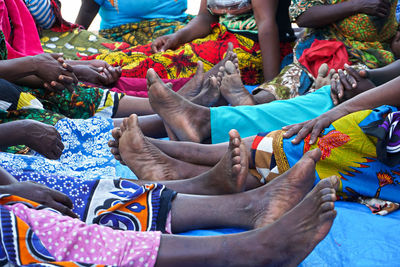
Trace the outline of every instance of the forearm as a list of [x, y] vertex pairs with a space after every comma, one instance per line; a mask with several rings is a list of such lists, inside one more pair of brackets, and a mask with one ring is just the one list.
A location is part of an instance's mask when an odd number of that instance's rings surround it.
[[76, 23], [83, 26], [86, 29], [88, 29], [93, 20], [97, 14], [100, 7], [99, 5], [92, 0], [82, 0], [82, 4], [75, 22]]
[[323, 27], [331, 24], [353, 15], [359, 13], [356, 6], [350, 1], [346, 1], [348, 2], [344, 2], [332, 5], [327, 5], [315, 6], [310, 8], [302, 14], [296, 19], [296, 22], [299, 27], [316, 28]]
[[25, 77], [32, 75], [36, 73], [35, 63], [32, 57], [21, 57], [23, 58], [18, 58], [7, 60], [0, 60], [0, 78], [4, 79], [8, 81], [13, 82]]
[[334, 108], [344, 110], [348, 114], [358, 111], [368, 109], [372, 109], [384, 105], [389, 105], [399, 107], [400, 105], [400, 88], [398, 85], [400, 82], [400, 76], [384, 84], [369, 90], [363, 93], [358, 95]]
[[218, 18], [217, 17], [212, 15], [206, 11], [208, 13], [201, 13], [198, 15], [186, 25], [186, 26], [175, 33], [181, 45], [192, 41], [198, 38], [202, 38], [206, 36], [211, 33], [211, 24], [218, 22]]
[[276, 77], [279, 73], [280, 61], [280, 47], [278, 29], [276, 23], [269, 25], [266, 23], [262, 23], [259, 27], [259, 33], [258, 33], [261, 52], [263, 64], [263, 72], [265, 81], [269, 81]]
[[371, 81], [376, 85], [378, 86], [383, 84], [387, 82], [400, 76], [400, 60], [396, 60], [396, 61], [386, 66], [381, 68], [368, 70], [368, 76]]

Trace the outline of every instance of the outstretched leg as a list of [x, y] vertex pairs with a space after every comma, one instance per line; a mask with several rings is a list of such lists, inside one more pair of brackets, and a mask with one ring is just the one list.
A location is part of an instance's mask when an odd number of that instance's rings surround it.
[[[230, 130], [230, 141], [228, 150], [216, 166], [202, 174], [195, 177], [183, 180], [167, 181], [161, 181], [159, 182], [180, 193], [202, 195], [216, 195], [237, 193], [244, 191], [246, 179], [248, 174], [248, 159], [246, 146], [241, 141], [239, 134], [236, 130]], [[138, 184], [145, 183], [147, 181], [142, 181]]]
[[[156, 265], [160, 266], [178, 264], [196, 266], [232, 266], [297, 266], [329, 232], [336, 214], [334, 209], [335, 191], [338, 183], [336, 177], [330, 177], [320, 182], [300, 203], [274, 223], [267, 225], [260, 225], [260, 228], [244, 233], [222, 236], [200, 237], [186, 237], [171, 235], [162, 235], [160, 247]], [[237, 219], [238, 213], [230, 219]], [[200, 217], [205, 217], [199, 211]]]
[[118, 140], [118, 148], [121, 159], [140, 179], [150, 181], [173, 180], [188, 178], [193, 177], [192, 172], [197, 173], [195, 174], [201, 173], [209, 169], [209, 167], [191, 164], [171, 158], [152, 145], [142, 133], [138, 125], [138, 119], [136, 115], [132, 115], [123, 121], [120, 128], [121, 132], [114, 130], [112, 134], [116, 137], [121, 136]]
[[209, 137], [211, 132], [210, 119], [210, 109], [192, 103], [182, 97], [173, 91], [161, 81], [153, 69], [149, 69], [147, 75], [147, 79], [149, 90], [149, 97], [150, 103], [154, 111], [160, 115], [164, 121], [177, 137], [182, 141], [187, 141], [200, 142]]
[[[189, 221], [193, 223], [197, 212], [202, 213], [209, 221], [204, 220], [201, 225], [193, 225], [194, 229], [219, 225], [250, 228], [259, 227], [274, 222], [300, 202], [311, 189], [315, 179], [315, 165], [319, 158], [320, 154], [320, 150], [314, 150], [305, 154], [295, 166], [269, 183], [258, 188], [238, 194], [233, 195], [209, 197], [199, 197], [190, 195], [178, 194], [175, 200], [172, 208], [173, 220], [173, 226], [176, 231], [186, 230], [190, 225]], [[186, 217], [179, 217], [182, 213]], [[229, 219], [235, 217], [235, 220]], [[177, 218], [174, 223], [174, 218]]]

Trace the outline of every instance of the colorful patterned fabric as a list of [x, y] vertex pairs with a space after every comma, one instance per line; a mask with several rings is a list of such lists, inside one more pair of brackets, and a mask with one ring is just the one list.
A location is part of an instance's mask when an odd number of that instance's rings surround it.
[[374, 136], [378, 138], [377, 147], [377, 156], [380, 161], [390, 166], [400, 165], [400, 159], [399, 155], [400, 149], [400, 132], [399, 130], [400, 112], [394, 112], [387, 115], [383, 120], [374, 122], [367, 126], [363, 127], [364, 132], [369, 135]]
[[[21, 119], [25, 116], [32, 118], [36, 118], [43, 122], [53, 124], [60, 118], [64, 116], [74, 118], [88, 118], [95, 115], [109, 118], [113, 116], [117, 109], [119, 101], [123, 94], [116, 93], [111, 91], [81, 84], [74, 86], [75, 90], [72, 94], [66, 90], [63, 95], [45, 90], [40, 88], [36, 89], [25, 87], [19, 87], [5, 80], [0, 79], [0, 117], [3, 123], [15, 119]], [[42, 114], [50, 118], [41, 120]]]
[[321, 179], [334, 175], [340, 177], [341, 183], [338, 194], [343, 199], [357, 200], [359, 197], [376, 198], [400, 203], [400, 195], [397, 189], [397, 184], [400, 178], [399, 165], [391, 167], [378, 160], [376, 152], [377, 138], [364, 133], [362, 128], [374, 122], [380, 121], [392, 112], [397, 111], [395, 107], [383, 106], [378, 109], [361, 111], [346, 116], [336, 121], [330, 126], [324, 130], [322, 135], [314, 145], [309, 145], [309, 135], [298, 146], [291, 143], [294, 137], [287, 139], [282, 138], [283, 131], [278, 131], [267, 134], [260, 134], [253, 145], [253, 160], [259, 171], [259, 178], [268, 181], [275, 177], [270, 175], [267, 162], [272, 162], [271, 152], [263, 144], [271, 142], [273, 150], [273, 160], [276, 164], [279, 173], [283, 173], [293, 166], [306, 152], [318, 147], [322, 152], [321, 160], [316, 164], [316, 183]]
[[63, 53], [64, 58], [73, 60], [80, 59], [80, 56], [88, 56], [99, 53], [105, 53], [113, 51], [106, 46], [109, 44], [114, 44], [114, 46], [118, 46], [118, 43], [114, 43], [110, 40], [101, 37], [89, 31], [83, 30], [77, 28], [70, 31], [62, 32], [58, 32], [51, 30], [43, 30], [41, 33], [41, 39], [40, 39], [44, 52], [49, 53]]
[[215, 24], [210, 35], [204, 38], [197, 39], [180, 47], [174, 51], [170, 50], [163, 52], [152, 54], [150, 44], [122, 50], [120, 51], [97, 55], [92, 57], [84, 57], [84, 59], [91, 59], [95, 58], [107, 61], [109, 64], [122, 66], [123, 72], [123, 76], [130, 77], [145, 78], [148, 68], [153, 68], [161, 78], [167, 79], [186, 78], [194, 75], [199, 60], [203, 62], [205, 71], [209, 70], [223, 58], [228, 46], [228, 42], [232, 42], [234, 46], [234, 50], [238, 56], [240, 70], [244, 84], [255, 84], [260, 83], [263, 79], [261, 52], [259, 44], [250, 39], [238, 34], [227, 31], [226, 27], [219, 24]]
[[118, 42], [125, 42], [133, 46], [141, 45], [145, 45], [153, 41], [157, 38], [164, 35], [171, 34], [177, 31], [185, 26], [194, 16], [188, 15], [187, 18], [181, 21], [177, 20], [163, 19], [156, 19], [146, 20], [139, 22], [126, 24], [108, 29], [100, 30], [99, 34], [104, 38]]
[[[120, 164], [113, 157], [109, 150], [107, 143], [112, 137], [110, 131], [114, 128], [112, 119], [105, 119], [98, 117], [93, 117], [85, 120], [64, 118], [58, 121], [54, 126], [60, 134], [65, 148], [59, 160], [50, 160], [33, 151], [29, 151], [28, 155], [13, 154], [7, 153], [0, 153], [0, 165], [13, 175], [18, 177], [23, 173], [38, 173], [47, 176], [56, 175], [60, 176], [73, 177], [77, 184], [79, 180], [114, 179], [121, 177], [126, 178], [135, 178], [135, 176], [127, 167]], [[33, 176], [30, 180], [39, 181]], [[64, 189], [58, 188], [61, 191], [69, 189], [68, 187]]]
[[[59, 266], [80, 266], [80, 264], [102, 264], [116, 266], [154, 266], [157, 256], [161, 233], [157, 228], [164, 230], [171, 199], [174, 193], [161, 185], [153, 184], [138, 186], [131, 182], [122, 180], [116, 181], [105, 180], [99, 182], [90, 189], [93, 198], [87, 200], [84, 220], [81, 215], [82, 221], [61, 215], [53, 210], [28, 200], [14, 196], [1, 195], [0, 217], [2, 246], [0, 254], [4, 262], [7, 261], [19, 266], [36, 263], [50, 263]], [[137, 231], [154, 231], [144, 233]]]
[[[379, 18], [360, 13], [344, 19], [327, 27], [311, 31], [310, 34], [316, 31], [323, 35], [325, 39], [335, 39], [343, 42], [347, 48], [351, 61], [355, 63], [361, 62], [370, 68], [375, 68], [384, 66], [394, 61], [394, 56], [390, 49], [390, 43], [392, 38], [396, 33], [398, 26], [396, 18], [396, 12], [397, 0], [391, 0], [391, 10], [390, 15], [386, 18]], [[289, 9], [291, 18], [294, 20], [311, 7], [318, 5], [333, 5], [347, 0], [294, 0]]]

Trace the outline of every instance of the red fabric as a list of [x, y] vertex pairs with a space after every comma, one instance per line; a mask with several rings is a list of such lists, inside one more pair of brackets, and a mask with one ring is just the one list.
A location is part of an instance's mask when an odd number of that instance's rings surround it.
[[[144, 97], [148, 97], [148, 94], [146, 78], [129, 78], [121, 77], [115, 85], [111, 90], [116, 92], [123, 93], [124, 93], [131, 96]], [[177, 91], [185, 85], [191, 78], [181, 78], [179, 79], [172, 79], [170, 80], [166, 79], [162, 79], [164, 83], [172, 83], [173, 87], [172, 88], [175, 92]]]
[[[5, 36], [8, 54], [8, 59], [16, 58], [44, 53], [40, 41], [35, 22], [25, 4], [22, 0], [0, 0], [0, 26]], [[10, 20], [12, 24], [11, 28]]]
[[299, 60], [300, 63], [307, 68], [307, 69], [314, 77], [318, 77], [318, 70], [321, 64], [327, 63], [330, 69], [343, 69], [345, 63], [350, 64], [350, 63], [347, 51], [343, 43], [338, 41], [332, 40], [315, 40], [310, 48], [304, 50], [302, 55]]

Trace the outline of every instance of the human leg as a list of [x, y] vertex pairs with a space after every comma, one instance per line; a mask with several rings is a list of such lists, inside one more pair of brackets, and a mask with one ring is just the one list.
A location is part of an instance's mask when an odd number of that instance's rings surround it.
[[185, 141], [187, 140], [200, 142], [204, 140], [203, 136], [208, 135], [207, 133], [209, 128], [209, 109], [205, 107], [199, 106], [190, 102], [174, 92], [166, 85], [162, 83], [157, 74], [151, 69], [147, 72], [147, 77], [149, 89], [149, 99], [153, 109], [162, 117], [164, 121], [172, 130], [179, 139]]
[[254, 135], [260, 132], [266, 132], [280, 129], [284, 126], [305, 121], [316, 117], [332, 108], [333, 104], [330, 95], [330, 86], [325, 86], [313, 93], [287, 100], [279, 100], [266, 104], [252, 106], [220, 107], [210, 108], [209, 112], [210, 116], [210, 125], [208, 134], [202, 134], [204, 139], [211, 136], [212, 143], [219, 143], [227, 141], [226, 132], [233, 128], [237, 130], [243, 138]]
[[[268, 265], [285, 266], [293, 266], [298, 265], [329, 232], [336, 214], [334, 207], [336, 183], [335, 179], [328, 179], [323, 183], [319, 184], [296, 206], [278, 220], [271, 224], [262, 224], [258, 229], [243, 233], [223, 236], [201, 237], [186, 237], [170, 235], [162, 235], [156, 266], [172, 265], [177, 264], [199, 266], [211, 265], [218, 266], [236, 265], [241, 266], [264, 266]], [[234, 219], [239, 215], [234, 213]]]

